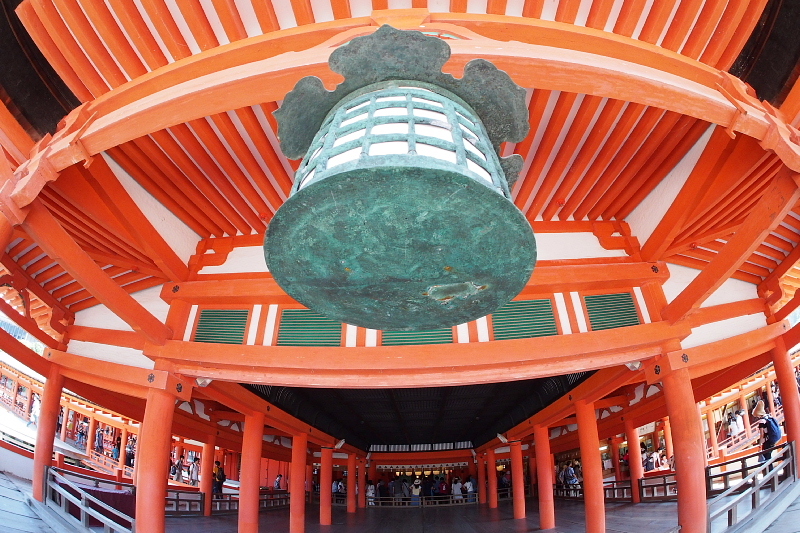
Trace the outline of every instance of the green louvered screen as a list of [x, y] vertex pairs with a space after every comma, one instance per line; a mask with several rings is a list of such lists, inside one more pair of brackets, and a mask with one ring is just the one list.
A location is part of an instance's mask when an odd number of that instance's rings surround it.
[[453, 343], [453, 337], [452, 328], [444, 328], [435, 330], [421, 331], [384, 331], [382, 334], [382, 345], [409, 345], [438, 344]]
[[591, 330], [593, 331], [631, 326], [640, 324], [636, 306], [631, 293], [625, 293], [585, 296], [584, 299], [589, 317]]
[[202, 309], [200, 315], [194, 337], [195, 342], [235, 344], [243, 344], [245, 335], [249, 311], [248, 309]]
[[492, 320], [495, 340], [524, 338], [557, 335], [558, 331], [554, 312], [551, 300], [546, 299], [539, 300], [517, 301], [510, 302], [493, 313]]
[[305, 309], [287, 309], [282, 312], [279, 329], [277, 345], [282, 346], [341, 346], [341, 340], [342, 324], [313, 311]]

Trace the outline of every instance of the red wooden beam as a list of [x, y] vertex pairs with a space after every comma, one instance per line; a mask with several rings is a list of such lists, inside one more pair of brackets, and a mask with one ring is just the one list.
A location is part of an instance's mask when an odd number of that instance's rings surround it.
[[642, 248], [642, 257], [648, 260], [657, 260], [662, 258], [667, 250], [682, 230], [686, 219], [690, 216], [702, 199], [703, 195], [736, 145], [736, 141], [731, 141], [722, 128], [716, 128], [696, 165], [665, 215], [661, 220]]
[[800, 196], [800, 190], [794, 180], [795, 173], [785, 169], [775, 178], [774, 182], [736, 233], [716, 257], [662, 312], [662, 317], [674, 323], [688, 313], [692, 308], [697, 307], [732, 275], [759, 245], [775, 226], [779, 224], [794, 206]]
[[90, 170], [78, 169], [82, 175], [116, 217], [136, 240], [139, 245], [169, 279], [179, 281], [187, 280], [188, 274], [188, 268], [167, 243], [161, 235], [152, 225], [119, 182], [104, 159], [100, 157], [91, 165]]
[[23, 227], [37, 242], [48, 255], [54, 259], [92, 294], [133, 328], [147, 337], [150, 342], [162, 344], [172, 337], [172, 331], [133, 298], [104, 272], [75, 242], [41, 203], [37, 200], [31, 204], [29, 214], [23, 223]]
[[[651, 263], [639, 262], [613, 262], [598, 264], [558, 264], [562, 262], [553, 261], [537, 265], [526, 287], [521, 291], [520, 295], [584, 290], [628, 288], [654, 282], [661, 284], [670, 276], [666, 264], [658, 262]], [[277, 284], [268, 273], [259, 277], [247, 279], [206, 279], [165, 285], [160, 297], [168, 302], [179, 300], [194, 304], [226, 303], [231, 304], [254, 303], [290, 303], [294, 302]]]
[[0, 350], [4, 351], [21, 363], [25, 365], [41, 375], [47, 375], [51, 365], [51, 363], [29, 348], [4, 330], [0, 329]]

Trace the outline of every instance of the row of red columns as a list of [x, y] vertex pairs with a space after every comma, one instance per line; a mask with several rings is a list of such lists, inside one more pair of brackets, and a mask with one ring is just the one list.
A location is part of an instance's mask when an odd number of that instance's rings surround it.
[[[678, 495], [679, 522], [684, 533], [706, 533], [706, 507], [704, 469], [706, 458], [705, 439], [688, 368], [665, 371], [661, 377], [669, 420], [664, 427], [668, 442], [674, 449]], [[171, 429], [176, 397], [163, 390], [150, 388], [139, 438], [136, 482], [137, 486], [137, 527], [144, 531], [159, 533], [164, 532], [164, 513], [155, 511], [163, 509], [172, 434]], [[593, 403], [581, 400], [574, 403], [583, 466], [586, 531], [592, 533], [605, 531], [604, 494], [596, 411]], [[242, 448], [242, 469], [240, 482], [239, 532], [254, 533], [258, 531], [259, 479], [264, 422], [264, 413], [246, 414]], [[34, 461], [33, 496], [41, 502], [45, 496], [45, 473], [52, 460], [53, 446], [64, 380], [57, 365], [51, 365], [42, 399]], [[535, 458], [531, 460], [538, 484], [540, 529], [555, 528], [553, 491], [554, 473], [548, 426], [534, 426]], [[793, 367], [783, 341], [778, 338], [773, 353], [776, 376], [782, 391], [787, 438], [795, 442], [800, 436], [800, 400]], [[293, 438], [290, 484], [290, 533], [304, 532], [306, 481], [308, 477], [307, 435], [303, 434]], [[478, 460], [479, 501], [493, 508], [498, 506], [495, 450], [489, 448]], [[367, 505], [364, 484], [365, 463], [353, 454], [348, 454], [347, 511], [353, 513]], [[522, 445], [519, 440], [510, 443], [515, 518], [525, 518]], [[333, 448], [322, 448], [320, 524], [330, 526]], [[624, 418], [634, 502], [638, 501], [638, 481], [643, 475], [637, 428], [631, 420]], [[210, 434], [203, 448], [202, 472], [212, 472], [216, 437]], [[201, 490], [211, 495], [211, 475], [203, 475]], [[205, 511], [210, 514], [211, 498], [207, 498]]]
[[[166, 471], [171, 441], [171, 423], [175, 400], [171, 394], [157, 389], [150, 389], [139, 446], [141, 462], [138, 480], [147, 482], [139, 483], [137, 504], [140, 527], [156, 532], [163, 532], [163, 515], [146, 510], [161, 507], [167, 487]], [[583, 462], [587, 531], [605, 531], [602, 471], [598, 447], [597, 423], [593, 403], [575, 402]], [[258, 513], [259, 469], [247, 466], [260, 464], [264, 413], [246, 415], [242, 449], [242, 471], [240, 483], [239, 531], [250, 533], [258, 531]], [[549, 436], [547, 427], [535, 427], [534, 432], [536, 447], [535, 461], [539, 487], [540, 526], [543, 530], [555, 527], [552, 457], [549, 448]], [[478, 471], [479, 486], [488, 486], [486, 491], [480, 491], [480, 501], [495, 509], [498, 505], [495, 450], [488, 449]], [[523, 463], [521, 441], [510, 442], [515, 518], [526, 518], [522, 467]], [[305, 495], [307, 437], [301, 434], [293, 442], [290, 494]], [[322, 448], [320, 524], [331, 524], [332, 448]], [[57, 372], [48, 379], [54, 386], [48, 386], [43, 398], [41, 431], [54, 432], [62, 379]], [[297, 533], [304, 531], [305, 497], [291, 499], [290, 531]], [[363, 486], [356, 487], [357, 480], [364, 476], [348, 475], [347, 509], [350, 514], [356, 511], [356, 493], [360, 496], [359, 506], [365, 506], [365, 492]], [[636, 480], [642, 476], [638, 446], [630, 446], [632, 479]], [[204, 472], [213, 470], [213, 435], [204, 446]], [[668, 394], [674, 385], [664, 385], [669, 404], [670, 400], [686, 398], [686, 391], [679, 388], [678, 394]], [[347, 464], [348, 472], [357, 472], [357, 457], [350, 453]], [[626, 422], [629, 443], [638, 441], [636, 429]], [[210, 494], [211, 476], [203, 476], [203, 490]], [[691, 384], [671, 377], [679, 385]], [[680, 486], [689, 486], [688, 482], [679, 478]], [[704, 461], [704, 449], [701, 445], [699, 456]], [[53, 428], [48, 429], [45, 421], [52, 422]], [[684, 431], [684, 425], [680, 423], [675, 426]], [[44, 496], [39, 492], [34, 492], [40, 500]], [[701, 478], [700, 490], [705, 490]], [[211, 503], [210, 497], [206, 503], [207, 509]], [[486, 476], [487, 466], [492, 475]]]

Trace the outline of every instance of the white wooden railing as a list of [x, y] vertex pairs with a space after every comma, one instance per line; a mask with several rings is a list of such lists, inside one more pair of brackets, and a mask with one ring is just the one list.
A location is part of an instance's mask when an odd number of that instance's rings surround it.
[[100, 523], [104, 533], [135, 533], [135, 519], [115, 509], [87, 492], [83, 486], [69, 479], [65, 475], [75, 478], [86, 479], [98, 486], [102, 482], [117, 486], [124, 486], [133, 491], [132, 485], [107, 481], [62, 470], [50, 466], [46, 472], [46, 505], [54, 510], [65, 520], [88, 530], [92, 525], [92, 518]]
[[[772, 457], [766, 462], [753, 464], [761, 453], [760, 451], [748, 456], [707, 467], [706, 472], [708, 494], [715, 496], [708, 501], [708, 531], [733, 531], [737, 530], [738, 525], [773, 501], [797, 480], [797, 471], [795, 465], [795, 450], [794, 441], [772, 448]], [[731, 478], [740, 478], [739, 483], [731, 483]]]

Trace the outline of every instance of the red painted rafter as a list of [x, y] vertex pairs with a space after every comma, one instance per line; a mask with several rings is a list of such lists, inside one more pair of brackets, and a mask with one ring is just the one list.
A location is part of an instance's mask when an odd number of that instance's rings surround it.
[[627, 210], [631, 204], [635, 206], [652, 191], [697, 142], [702, 134], [706, 131], [708, 124], [683, 115], [674, 128], [663, 142], [660, 149], [654, 151], [638, 172], [631, 178], [630, 186], [619, 192], [614, 199], [603, 213], [602, 218], [607, 219], [614, 218], [623, 220], [630, 214]]
[[[621, 197], [624, 202], [613, 215], [616, 219], [625, 220], [633, 211], [656, 187], [672, 170], [685, 155], [699, 140], [709, 127], [709, 123], [697, 120], [686, 135], [682, 137], [675, 147], [660, 163], [654, 161], [655, 168], [646, 170], [649, 174], [643, 184], [632, 193], [629, 198]], [[611, 209], [617, 209], [613, 204]]]
[[[181, 211], [188, 213], [192, 219], [203, 225], [204, 230], [199, 234], [203, 235], [209, 233], [216, 236], [224, 235], [224, 230], [217, 225], [211, 218], [188, 199], [183, 192], [161, 169], [135, 142], [122, 144], [119, 148], [125, 156], [131, 160], [141, 169], [141, 173], [134, 174], [134, 178], [156, 197], [160, 199], [167, 195], [170, 199], [165, 205], [179, 203]], [[112, 149], [111, 153], [116, 154], [116, 149]], [[143, 172], [146, 177], [141, 176]]]
[[82, 176], [95, 191], [120, 222], [129, 232], [152, 261], [168, 279], [183, 280], [188, 276], [188, 270], [186, 266], [129, 196], [106, 163], [101, 159], [93, 164], [91, 170], [79, 170]]
[[662, 312], [662, 316], [673, 323], [682, 317], [695, 306], [699, 306], [708, 296], [725, 281], [752, 252], [770, 231], [772, 226], [777, 225], [794, 206], [800, 196], [800, 191], [792, 178], [792, 173], [787, 169], [775, 178], [770, 188], [733, 237], [715, 258]]
[[115, 313], [128, 323], [135, 331], [140, 331], [153, 342], [160, 343], [171, 337], [171, 331], [122, 289], [84, 253], [41, 203], [34, 201], [31, 205], [31, 209], [23, 225], [25, 229], [43, 248], [50, 256], [56, 258], [63, 267]]

